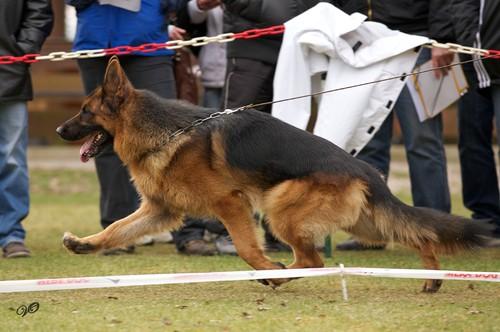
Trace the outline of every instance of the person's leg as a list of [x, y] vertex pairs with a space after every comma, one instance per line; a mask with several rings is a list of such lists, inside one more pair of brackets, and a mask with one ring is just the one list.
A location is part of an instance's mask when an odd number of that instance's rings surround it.
[[[392, 111], [384, 121], [379, 129], [367, 144], [358, 154], [356, 158], [366, 162], [377, 169], [386, 179], [388, 178], [390, 166], [390, 152], [393, 128], [393, 113]], [[384, 249], [386, 245], [366, 245], [354, 238], [351, 238], [336, 245], [336, 249], [341, 251], [354, 250], [375, 250]]]
[[[259, 61], [249, 59], [237, 58], [229, 58], [227, 64], [226, 77], [223, 95], [223, 102], [224, 108], [235, 108], [251, 104], [255, 104], [263, 102], [268, 102], [272, 101], [273, 95], [273, 81], [275, 66]], [[270, 114], [271, 108], [271, 104], [257, 108], [257, 109]]]
[[394, 110], [399, 120], [403, 136], [409, 168], [413, 203], [416, 206], [432, 208], [446, 212], [450, 212], [451, 206], [447, 175], [446, 158], [442, 135], [442, 119], [440, 115], [422, 122], [419, 121], [411, 96], [406, 86], [399, 97]]
[[[12, 257], [29, 256], [29, 251], [23, 246], [17, 246], [13, 252], [13, 247], [8, 245], [16, 243], [23, 244], [25, 237], [25, 231], [22, 226], [21, 222], [27, 215], [29, 211], [29, 182], [26, 156], [28, 140], [28, 115], [26, 102], [21, 101], [19, 102], [4, 102], [0, 103], [0, 245], [4, 250], [4, 257]], [[6, 247], [9, 246], [11, 250]]]
[[[497, 140], [497, 145], [500, 145], [500, 85], [493, 85], [491, 88], [492, 98], [494, 107], [495, 117], [495, 121]], [[500, 237], [500, 219], [497, 219], [493, 221], [495, 222], [497, 227], [495, 233], [497, 237]]]
[[[273, 81], [275, 69], [275, 65], [255, 60], [240, 58], [229, 58], [227, 62], [226, 76], [225, 85], [223, 93], [223, 104], [224, 108], [235, 108], [251, 104], [255, 104], [272, 101], [273, 97]], [[266, 249], [284, 250], [288, 247], [275, 238], [273, 234], [271, 233], [267, 224], [264, 222], [262, 223], [265, 233]], [[268, 113], [271, 113], [272, 104], [268, 104], [255, 109]]]
[[[105, 228], [115, 221], [129, 215], [137, 209], [139, 204], [139, 196], [130, 180], [130, 176], [126, 168], [110, 146], [95, 158], [96, 168], [101, 190], [100, 195], [101, 225]], [[173, 75], [171, 58], [165, 56], [159, 57], [128, 56], [120, 58], [120, 62], [132, 85], [138, 89], [148, 89], [165, 98], [175, 98], [175, 83]], [[88, 94], [102, 83], [108, 60], [107, 58], [78, 60], [85, 91]]]
[[459, 149], [459, 157], [461, 169], [463, 204], [471, 211], [473, 219], [488, 219], [500, 221], [500, 199], [494, 155], [492, 147], [493, 117], [493, 104], [490, 96], [481, 94], [476, 89], [472, 89], [463, 96], [458, 103]]
[[203, 99], [203, 106], [209, 108], [221, 109], [222, 95], [222, 88], [215, 88], [205, 87], [205, 89]]
[[379, 129], [374, 135], [373, 137], [359, 153], [356, 157], [359, 159], [364, 161], [374, 167], [387, 179], [389, 175], [390, 165], [390, 152], [393, 129], [393, 113], [392, 111], [384, 121]]

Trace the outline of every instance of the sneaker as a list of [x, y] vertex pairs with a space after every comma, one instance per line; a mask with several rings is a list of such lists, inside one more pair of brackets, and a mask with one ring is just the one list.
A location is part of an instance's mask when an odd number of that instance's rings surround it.
[[192, 240], [185, 243], [182, 249], [179, 250], [179, 253], [189, 255], [193, 255], [208, 256], [215, 255], [217, 251], [214, 245], [208, 243], [203, 240]]
[[6, 258], [13, 258], [30, 257], [30, 251], [25, 247], [24, 243], [20, 242], [9, 242], [3, 249], [3, 257]]
[[135, 246], [133, 245], [129, 245], [131, 246], [117, 248], [107, 249], [102, 252], [102, 255], [107, 256], [111, 256], [127, 254], [131, 254], [135, 253]]
[[235, 247], [230, 237], [222, 235], [218, 236], [215, 240], [215, 245], [217, 250], [219, 254], [226, 255], [237, 255], [237, 252]]
[[373, 250], [381, 250], [385, 249], [386, 245], [385, 244], [377, 245], [370, 245], [364, 244], [354, 239], [350, 239], [338, 244], [336, 247], [337, 250], [344, 251], [352, 251]]

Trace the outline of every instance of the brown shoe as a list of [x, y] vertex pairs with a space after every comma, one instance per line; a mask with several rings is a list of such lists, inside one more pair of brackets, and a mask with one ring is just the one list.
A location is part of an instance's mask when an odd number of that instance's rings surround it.
[[179, 252], [183, 254], [189, 255], [193, 255], [210, 256], [216, 254], [216, 250], [215, 246], [208, 243], [203, 240], [191, 240], [184, 244], [184, 246]]
[[30, 257], [30, 251], [25, 247], [24, 243], [20, 242], [9, 242], [3, 249], [3, 257], [6, 258], [15, 258]]

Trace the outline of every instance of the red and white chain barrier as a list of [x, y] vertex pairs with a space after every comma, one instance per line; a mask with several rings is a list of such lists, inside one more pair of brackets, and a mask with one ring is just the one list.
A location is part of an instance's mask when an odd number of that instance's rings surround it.
[[500, 272], [479, 272], [432, 270], [405, 269], [369, 268], [331, 268], [288, 269], [272, 270], [234, 271], [222, 272], [158, 274], [101, 276], [47, 279], [23, 280], [14, 280], [0, 281], [0, 293], [28, 292], [43, 291], [117, 287], [198, 283], [265, 279], [282, 278], [316, 277], [335, 276], [358, 276], [400, 278], [453, 280], [474, 281], [500, 282]]
[[[71, 59], [79, 59], [100, 57], [116, 55], [124, 55], [134, 53], [148, 53], [157, 51], [163, 49], [177, 49], [188, 46], [202, 46], [213, 42], [224, 43], [233, 41], [239, 39], [251, 39], [269, 35], [274, 35], [283, 34], [285, 30], [285, 25], [277, 25], [265, 28], [248, 30], [238, 33], [226, 33], [211, 37], [199, 37], [188, 40], [174, 40], [163, 43], [150, 43], [137, 46], [120, 46], [111, 48], [87, 50], [71, 52], [52, 52], [46, 55], [36, 54], [27, 54], [20, 56], [0, 55], [0, 64], [29, 63], [35, 63], [43, 60], [56, 61], [61, 61]], [[469, 47], [451, 43], [439, 43], [435, 41], [431, 41], [426, 47], [435, 47], [447, 49], [456, 53], [473, 54], [490, 58], [500, 59], [500, 50], [489, 50]]]
[[22, 56], [0, 56], [0, 64], [11, 64], [20, 62], [27, 63], [33, 63], [44, 60], [59, 61], [70, 59], [79, 59], [100, 57], [116, 55], [124, 55], [134, 53], [149, 53], [164, 49], [177, 49], [188, 46], [202, 46], [213, 42], [224, 43], [233, 41], [237, 39], [252, 39], [267, 35], [272, 35], [283, 34], [285, 28], [283, 24], [261, 29], [253, 29], [237, 33], [226, 33], [211, 37], [199, 37], [188, 40], [174, 40], [163, 43], [150, 43], [137, 46], [120, 46], [111, 48], [88, 50], [84, 50], [73, 52], [53, 52], [46, 55], [36, 54], [26, 54]]

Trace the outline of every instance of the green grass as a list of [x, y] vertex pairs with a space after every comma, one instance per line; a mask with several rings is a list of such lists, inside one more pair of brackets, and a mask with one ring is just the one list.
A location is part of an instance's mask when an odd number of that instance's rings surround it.
[[[448, 281], [437, 295], [420, 294], [421, 280], [348, 277], [349, 302], [343, 302], [339, 278], [333, 277], [300, 279], [274, 290], [250, 281], [87, 290], [0, 294], [0, 331], [141, 331], [156, 330], [179, 331], [396, 331], [491, 331], [500, 330], [500, 285], [491, 283]], [[187, 257], [178, 255], [172, 245], [159, 245], [138, 248], [137, 254], [117, 257], [107, 257], [96, 255], [73, 256], [62, 248], [60, 239], [64, 231], [69, 230], [78, 235], [87, 235], [99, 231], [98, 214], [98, 188], [94, 172], [78, 171], [31, 171], [32, 207], [30, 215], [24, 224], [28, 233], [27, 243], [33, 253], [32, 259], [0, 260], [0, 280], [88, 276], [101, 275], [248, 270], [248, 266], [237, 257]], [[421, 268], [418, 257], [407, 249], [397, 246], [381, 252], [334, 253], [334, 258], [325, 260], [328, 267], [340, 263], [351, 266], [405, 268]], [[489, 249], [445, 258], [441, 261], [444, 269], [487, 271], [500, 271], [500, 249]], [[14, 312], [18, 306], [38, 301], [41, 308], [35, 313], [20, 317]], [[290, 254], [273, 254], [272, 259], [290, 263]], [[465, 214], [459, 197], [454, 195], [455, 212]], [[411, 199], [408, 193], [402, 191], [397, 195], [407, 202]], [[336, 234], [336, 241], [346, 238], [346, 234]]]

